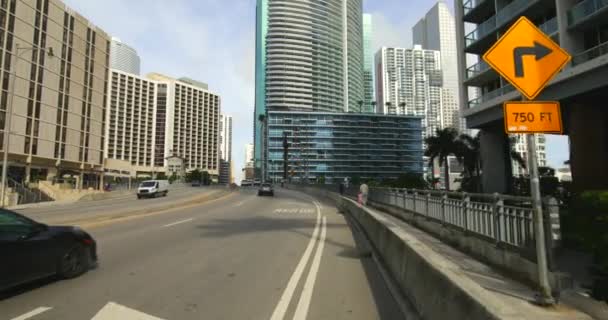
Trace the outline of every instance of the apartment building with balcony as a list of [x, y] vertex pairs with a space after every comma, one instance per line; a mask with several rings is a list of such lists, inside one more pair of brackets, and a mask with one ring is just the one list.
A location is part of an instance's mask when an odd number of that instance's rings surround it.
[[194, 81], [185, 82], [157, 73], [148, 74], [147, 78], [161, 83], [158, 88], [155, 131], [155, 166], [167, 167], [167, 157], [176, 156], [183, 159], [186, 172], [196, 169], [203, 171], [208, 171], [213, 181], [217, 182], [219, 177], [220, 162], [220, 138], [220, 99], [219, 95], [212, 93], [204, 86], [198, 86]]
[[233, 117], [231, 116], [222, 114], [220, 124], [220, 169], [219, 184], [229, 184], [233, 182], [232, 165], [232, 139]]
[[[608, 2], [601, 0], [455, 0], [455, 9], [460, 72], [462, 81], [461, 90], [461, 103], [464, 107], [463, 113], [470, 128], [481, 129], [482, 155], [484, 167], [484, 187], [487, 191], [505, 192], [508, 188], [508, 177], [512, 170], [508, 155], [508, 140], [504, 132], [502, 104], [506, 101], [520, 100], [522, 96], [483, 61], [467, 66], [467, 55], [482, 56], [519, 17], [526, 16], [572, 55], [573, 59], [549, 84], [537, 100], [555, 100], [561, 102], [565, 133], [570, 137], [570, 158], [575, 186], [581, 189], [608, 188], [608, 132], [608, 111], [600, 103], [608, 98], [608, 15]], [[479, 97], [469, 99], [468, 92], [470, 87], [478, 89]]]
[[280, 181], [283, 177], [283, 136], [286, 132], [289, 145], [288, 160], [291, 181], [307, 181], [312, 182], [324, 179], [326, 183], [337, 183], [348, 177], [352, 179], [356, 177], [364, 181], [371, 179], [379, 180], [394, 179], [407, 172], [423, 175], [422, 117], [372, 114], [309, 112], [292, 112], [272, 111], [268, 113], [268, 176], [271, 181]]
[[[79, 178], [79, 182], [87, 181], [87, 186], [97, 187], [103, 164], [103, 145], [106, 107], [105, 94], [107, 86], [110, 49], [110, 38], [108, 34], [58, 0], [40, 0], [36, 1], [14, 0], [0, 2], [0, 129], [0, 146], [3, 152], [8, 149], [9, 178], [21, 182], [49, 179], [66, 174]], [[12, 100], [9, 147], [3, 144], [6, 131], [8, 107]]]

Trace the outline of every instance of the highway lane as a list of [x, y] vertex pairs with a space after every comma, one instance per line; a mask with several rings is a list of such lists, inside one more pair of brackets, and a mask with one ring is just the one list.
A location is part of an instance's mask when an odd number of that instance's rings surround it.
[[194, 207], [118, 223], [90, 230], [99, 243], [100, 267], [74, 280], [44, 282], [0, 301], [0, 319], [63, 319], [67, 320], [78, 319], [285, 319], [402, 319], [398, 309], [369, 256], [356, 246], [352, 233], [343, 216], [332, 206], [314, 201], [306, 195], [286, 190], [277, 190], [277, 197], [257, 197], [254, 190], [243, 190], [235, 194]]

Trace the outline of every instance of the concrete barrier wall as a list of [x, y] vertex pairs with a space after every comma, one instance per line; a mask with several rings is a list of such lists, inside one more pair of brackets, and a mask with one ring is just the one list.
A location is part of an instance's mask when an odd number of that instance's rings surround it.
[[362, 228], [375, 250], [380, 255], [379, 259], [384, 264], [402, 292], [407, 297], [423, 319], [439, 320], [450, 319], [488, 320], [493, 319], [522, 319], [516, 310], [510, 310], [502, 306], [501, 302], [488, 295], [482, 287], [464, 275], [459, 267], [432, 250], [385, 217], [364, 208], [359, 207], [357, 203], [334, 193], [314, 188], [304, 187], [292, 187], [310, 195], [334, 201], [344, 213], [348, 213]]

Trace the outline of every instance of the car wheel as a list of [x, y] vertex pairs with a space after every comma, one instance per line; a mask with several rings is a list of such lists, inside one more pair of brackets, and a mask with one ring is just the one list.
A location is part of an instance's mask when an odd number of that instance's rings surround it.
[[141, 195], [137, 195], [137, 199], [141, 199]]
[[165, 191], [164, 194], [165, 198], [168, 194], [168, 191]]
[[65, 279], [73, 278], [78, 276], [86, 272], [90, 265], [90, 257], [88, 252], [86, 248], [79, 244], [70, 249], [61, 259], [59, 270], [59, 276]]

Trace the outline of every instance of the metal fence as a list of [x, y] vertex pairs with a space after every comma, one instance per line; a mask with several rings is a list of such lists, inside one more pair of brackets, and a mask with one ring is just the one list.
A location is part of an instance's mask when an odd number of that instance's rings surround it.
[[[369, 188], [368, 202], [399, 208], [428, 219], [434, 220], [446, 226], [452, 227], [488, 240], [495, 243], [521, 249], [534, 247], [534, 239], [532, 198], [526, 197], [521, 197], [498, 194], [475, 194], [429, 190], [385, 188]], [[544, 204], [545, 230], [549, 247], [555, 247], [561, 238], [559, 220], [559, 208], [557, 202], [547, 198]], [[358, 186], [352, 186], [343, 191], [346, 195], [356, 199], [359, 190]], [[339, 192], [339, 186], [329, 185], [314, 185], [320, 188], [335, 192]]]
[[471, 194], [422, 190], [371, 188], [369, 195], [369, 201], [400, 208], [414, 213], [489, 239], [498, 243], [508, 244], [517, 247], [527, 247], [534, 243], [532, 199], [528, 198], [494, 194]]

